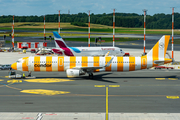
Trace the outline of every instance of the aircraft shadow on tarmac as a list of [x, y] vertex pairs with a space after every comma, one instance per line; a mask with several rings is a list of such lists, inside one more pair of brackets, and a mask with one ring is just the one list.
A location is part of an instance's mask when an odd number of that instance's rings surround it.
[[[94, 75], [93, 79], [90, 79], [89, 76], [81, 76], [77, 78], [70, 78], [73, 80], [87, 80], [98, 81], [112, 83], [118, 83], [113, 81], [107, 80], [105, 80], [104, 81], [103, 76], [108, 75], [113, 73], [103, 73], [105, 74]], [[52, 77], [53, 80], [53, 78], [56, 79], [58, 78], [59, 79], [67, 79], [67, 77]], [[43, 79], [48, 78], [50, 77], [35, 77], [38, 79]], [[112, 78], [110, 77], [104, 77], [105, 78]], [[114, 77], [113, 76], [113, 78], [114, 78]]]
[[[149, 78], [178, 78], [177, 75], [162, 76], [150, 76], [146, 77], [142, 76], [129, 76], [131, 77], [127, 76], [127, 77], [122, 76], [121, 78], [121, 76], [115, 77], [117, 76], [113, 77], [112, 76], [110, 77], [104, 75], [106, 75], [113, 74], [111, 73], [103, 73], [105, 74], [94, 75], [94, 78], [92, 79], [89, 78], [89, 76], [82, 76], [78, 78], [70, 78], [73, 80], [87, 80], [96, 81], [110, 83], [118, 83], [111, 80], [106, 80], [102, 78], [111, 79], [115, 79], [113, 78], [118, 79], [118, 78], [121, 79], [127, 79], [125, 78], [130, 79], [134, 79], [132, 78], [137, 79], [140, 78], [138, 79], [146, 78], [144, 79]], [[53, 78], [56, 79], [67, 79], [67, 77], [53, 77], [52, 80]], [[49, 77], [38, 77], [36, 78], [41, 79], [47, 78]]]
[[[103, 77], [103, 76], [108, 75], [113, 73], [103, 73], [105, 74], [94, 75], [93, 79], [89, 79], [89, 77], [87, 76], [80, 77], [83, 79], [95, 81], [105, 82], [112, 83], [118, 83], [110, 80], [104, 80]], [[104, 78], [108, 78], [108, 77], [104, 77]], [[109, 77], [109, 78], [113, 78], [111, 77]]]
[[136, 76], [136, 77], [133, 76], [129, 77], [130, 76], [124, 77], [119, 76], [117, 77], [105, 77], [108, 78], [121, 78], [119, 79], [123, 78], [179, 78], [175, 75], [171, 75], [173, 76], [153, 76], [149, 77], [151, 76], [147, 77], [142, 76], [140, 77]]

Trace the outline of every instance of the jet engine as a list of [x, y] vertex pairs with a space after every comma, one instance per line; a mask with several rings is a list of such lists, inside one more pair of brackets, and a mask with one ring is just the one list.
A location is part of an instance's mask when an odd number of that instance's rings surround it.
[[81, 70], [77, 69], [67, 69], [66, 71], [67, 77], [71, 78], [75, 77], [79, 77], [81, 75], [85, 75], [85, 72]]

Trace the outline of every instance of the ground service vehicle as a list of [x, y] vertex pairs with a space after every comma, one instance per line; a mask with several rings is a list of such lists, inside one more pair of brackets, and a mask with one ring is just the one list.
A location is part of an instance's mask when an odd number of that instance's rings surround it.
[[0, 66], [0, 70], [7, 70], [11, 68], [11, 64], [8, 64]]
[[175, 69], [172, 67], [160, 66], [155, 66], [154, 70], [155, 69]]

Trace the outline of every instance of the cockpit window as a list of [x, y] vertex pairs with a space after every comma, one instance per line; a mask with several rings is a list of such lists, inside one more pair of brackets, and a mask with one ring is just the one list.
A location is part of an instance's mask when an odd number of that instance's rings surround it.
[[19, 59], [18, 61], [15, 62], [20, 63]]
[[122, 49], [119, 50], [122, 51]]

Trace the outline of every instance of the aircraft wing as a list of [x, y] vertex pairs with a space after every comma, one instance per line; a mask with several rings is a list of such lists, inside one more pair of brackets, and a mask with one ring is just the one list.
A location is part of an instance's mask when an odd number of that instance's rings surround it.
[[80, 69], [87, 72], [89, 71], [93, 71], [94, 70], [104, 68], [102, 67], [77, 67], [79, 66], [72, 68], [73, 69]]
[[80, 67], [82, 66], [78, 67], [78, 66], [71, 69], [80, 69], [86, 72], [91, 71], [98, 69], [101, 69], [105, 67], [109, 67], [112, 62], [114, 57], [112, 57], [110, 61], [104, 66], [100, 66], [90, 67]]

